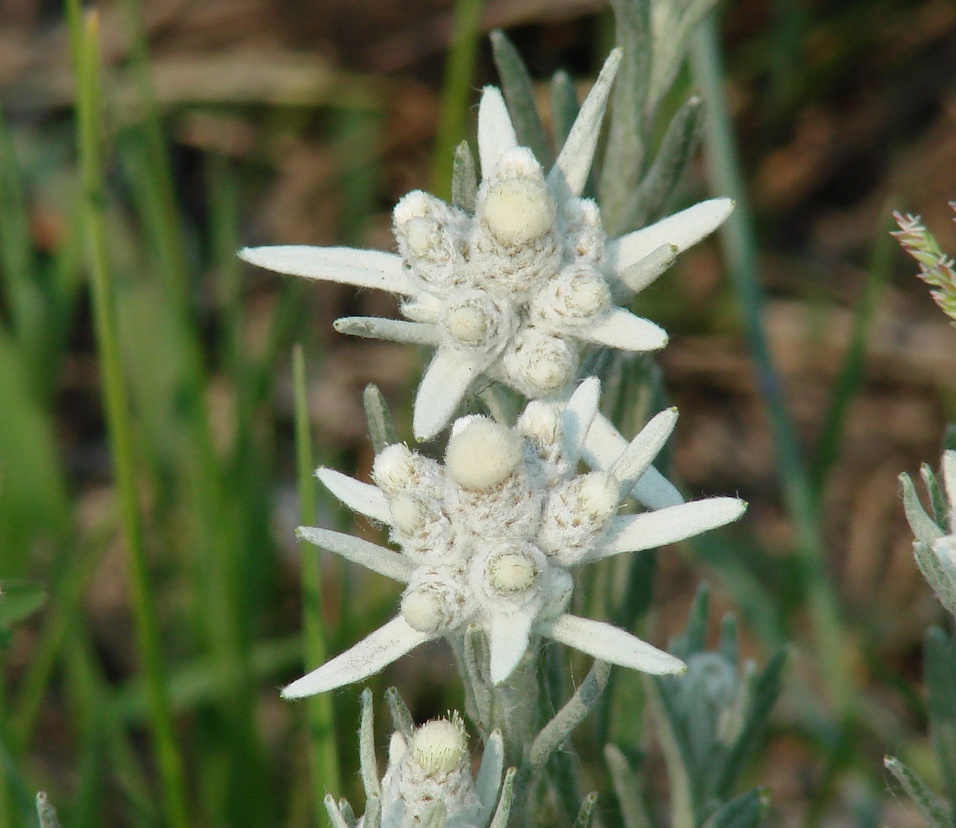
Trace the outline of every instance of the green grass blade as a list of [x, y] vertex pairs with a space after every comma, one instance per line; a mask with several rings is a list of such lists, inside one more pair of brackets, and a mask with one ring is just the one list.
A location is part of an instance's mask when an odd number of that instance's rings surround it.
[[446, 200], [451, 196], [452, 163], [455, 147], [463, 138], [465, 117], [471, 96], [483, 0], [455, 0], [451, 46], [447, 64], [441, 106], [441, 116], [438, 128], [432, 171], [432, 192]]
[[723, 82], [724, 76], [715, 18], [711, 15], [705, 19], [694, 36], [691, 52], [694, 73], [708, 108], [705, 130], [709, 173], [715, 191], [735, 199], [737, 208], [721, 230], [731, 281], [743, 318], [746, 338], [758, 376], [758, 383], [771, 423], [784, 497], [796, 531], [796, 549], [807, 575], [807, 602], [822, 675], [832, 702], [842, 715], [853, 712], [853, 683], [849, 661], [853, 652], [843, 629], [837, 602], [825, 566], [824, 547], [808, 474], [804, 464], [778, 372], [772, 359], [762, 321], [764, 299], [758, 276], [756, 245], [744, 189]]
[[102, 374], [108, 429], [119, 496], [137, 639], [149, 688], [151, 707], [151, 723], [163, 793], [163, 807], [168, 824], [174, 828], [188, 828], [189, 822], [184, 771], [174, 731], [168, 696], [159, 627], [146, 554], [144, 531], [138, 507], [136, 464], [126, 383], [122, 367], [104, 218], [105, 191], [102, 164], [102, 141], [98, 17], [94, 14], [84, 16], [77, 0], [69, 0], [67, 5], [77, 88], [78, 148], [86, 213], [86, 226], [89, 249], [95, 329]]
[[867, 276], [861, 296], [857, 302], [850, 342], [841, 371], [830, 393], [830, 400], [817, 446], [812, 471], [812, 483], [817, 497], [820, 497], [837, 458], [842, 437], [846, 429], [850, 405], [860, 390], [864, 377], [864, 362], [868, 337], [872, 326], [879, 300], [890, 276], [896, 244], [889, 231], [894, 227], [889, 209], [883, 211], [885, 218], [878, 231], [867, 268]]
[[[313, 783], [314, 801], [313, 806], [317, 824], [323, 824], [325, 810], [321, 796], [324, 791], [342, 791], [341, 778], [336, 747], [335, 713], [331, 693], [310, 697], [306, 702], [309, 736], [310, 765]], [[313, 454], [307, 402], [306, 366], [302, 348], [297, 345], [293, 352], [293, 382], [294, 388], [297, 471], [301, 516], [305, 525], [315, 525], [317, 521]], [[319, 556], [313, 548], [302, 548], [303, 625], [304, 629], [304, 661], [308, 670], [325, 662], [328, 657], [328, 638], [322, 608], [322, 577]]]

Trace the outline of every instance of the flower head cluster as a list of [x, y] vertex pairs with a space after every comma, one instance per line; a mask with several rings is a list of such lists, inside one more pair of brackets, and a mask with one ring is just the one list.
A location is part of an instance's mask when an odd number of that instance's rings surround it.
[[240, 254], [248, 261], [279, 272], [389, 290], [402, 296], [404, 321], [369, 318], [338, 319], [340, 332], [432, 345], [437, 349], [418, 390], [413, 427], [418, 440], [431, 438], [449, 422], [473, 382], [482, 375], [498, 380], [531, 399], [554, 398], [575, 379], [582, 345], [591, 344], [637, 352], [661, 349], [668, 339], [662, 328], [616, 305], [613, 298], [642, 289], [668, 267], [677, 253], [701, 240], [723, 222], [734, 205], [727, 199], [710, 200], [616, 240], [607, 239], [597, 203], [581, 196], [586, 184], [611, 86], [621, 59], [621, 50], [614, 50], [585, 102], [554, 167], [546, 173], [529, 148], [520, 145], [499, 89], [485, 88], [479, 109], [478, 138], [481, 178], [473, 204], [453, 206], [421, 190], [408, 193], [395, 208], [392, 222], [399, 254], [338, 248], [287, 246], [246, 249]]
[[943, 484], [942, 492], [929, 466], [924, 466], [922, 473], [933, 502], [933, 518], [928, 514], [921, 504], [911, 480], [905, 473], [901, 475], [906, 516], [914, 535], [914, 553], [918, 566], [946, 609], [956, 617], [956, 451], [946, 450], [941, 458]]
[[396, 443], [377, 454], [373, 467], [374, 486], [323, 468], [317, 474], [331, 491], [354, 510], [388, 526], [399, 553], [336, 532], [304, 526], [299, 536], [405, 584], [399, 615], [358, 644], [283, 690], [286, 697], [307, 696], [363, 679], [428, 639], [462, 634], [468, 625], [476, 624], [486, 633], [490, 651], [490, 678], [496, 684], [507, 679], [541, 636], [551, 638], [605, 661], [655, 674], [682, 672], [683, 662], [612, 625], [569, 614], [576, 567], [621, 553], [649, 549], [689, 537], [739, 518], [746, 505], [735, 498], [712, 498], [630, 515], [617, 515], [618, 507], [648, 470], [677, 421], [673, 408], [656, 416], [609, 464], [595, 459], [592, 472], [577, 474], [579, 459], [594, 460], [585, 452], [586, 438], [597, 416], [599, 385], [594, 377], [582, 383], [566, 403], [531, 401], [513, 429], [476, 415], [455, 422], [442, 464]]

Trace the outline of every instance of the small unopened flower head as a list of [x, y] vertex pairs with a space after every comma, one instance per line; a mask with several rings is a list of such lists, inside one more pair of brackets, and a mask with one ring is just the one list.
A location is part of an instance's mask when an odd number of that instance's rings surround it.
[[457, 715], [450, 719], [437, 719], [427, 722], [416, 730], [411, 741], [411, 756], [428, 777], [449, 773], [466, 767], [470, 762], [467, 737], [462, 720]]
[[386, 447], [374, 458], [372, 469], [372, 475], [375, 482], [384, 493], [391, 494], [413, 491], [424, 494], [424, 489], [438, 485], [439, 471], [435, 462], [410, 449], [404, 444], [396, 443]]
[[609, 474], [602, 472], [592, 472], [580, 476], [575, 480], [579, 506], [581, 512], [599, 521], [607, 520], [616, 511], [620, 498], [619, 483]]
[[525, 591], [533, 585], [537, 576], [537, 568], [533, 560], [529, 555], [516, 552], [507, 552], [490, 559], [487, 564], [487, 572], [490, 585], [503, 593]]
[[400, 493], [390, 499], [389, 504], [393, 527], [400, 532], [407, 535], [412, 535], [419, 531], [426, 525], [427, 517], [425, 508], [421, 498], [405, 493]]
[[565, 227], [565, 248], [567, 257], [572, 260], [584, 261], [592, 264], [601, 262], [604, 256], [606, 237], [598, 205], [591, 199], [573, 198], [568, 200], [564, 206], [563, 215]]
[[480, 549], [470, 563], [470, 581], [484, 612], [510, 614], [531, 606], [539, 608], [549, 602], [553, 596], [547, 594], [547, 585], [543, 583], [544, 576], [552, 566], [536, 545], [529, 543], [497, 543], [494, 548]]
[[441, 314], [441, 327], [447, 338], [458, 347], [481, 349], [487, 351], [498, 351], [505, 345], [515, 326], [514, 315], [509, 303], [500, 300], [496, 300], [483, 291], [471, 290], [457, 291], [446, 305]]
[[486, 490], [495, 488], [511, 476], [523, 459], [523, 449], [521, 439], [512, 429], [488, 419], [476, 417], [450, 440], [446, 453], [445, 464], [453, 479], [463, 488], [471, 490]]
[[404, 593], [401, 604], [401, 611], [410, 627], [420, 632], [431, 633], [441, 633], [455, 628], [461, 623], [468, 601], [455, 577], [454, 573], [435, 569], [419, 571]]
[[578, 476], [558, 485], [550, 494], [546, 502], [538, 542], [542, 549], [562, 565], [568, 566], [580, 563], [597, 544], [598, 539], [616, 510], [620, 499], [619, 485], [613, 477], [603, 472], [594, 472]]
[[553, 197], [545, 181], [542, 169], [525, 147], [509, 151], [496, 168], [496, 180], [479, 195], [479, 215], [495, 239], [504, 247], [515, 247], [533, 242], [548, 233], [553, 227], [556, 209]]
[[396, 206], [393, 213], [394, 234], [401, 254], [408, 265], [410, 274], [428, 289], [442, 293], [461, 280], [463, 256], [461, 241], [467, 219], [464, 214], [435, 197], [422, 191], [412, 191], [402, 198]]
[[546, 397], [565, 387], [572, 378], [577, 364], [577, 355], [575, 349], [566, 339], [552, 335], [534, 327], [526, 327], [518, 333], [503, 357], [502, 364], [509, 384], [530, 398]]
[[575, 324], [590, 321], [600, 314], [610, 305], [610, 292], [605, 279], [599, 272], [589, 265], [577, 264], [566, 268], [538, 292], [531, 305], [531, 318], [546, 324], [558, 325]]

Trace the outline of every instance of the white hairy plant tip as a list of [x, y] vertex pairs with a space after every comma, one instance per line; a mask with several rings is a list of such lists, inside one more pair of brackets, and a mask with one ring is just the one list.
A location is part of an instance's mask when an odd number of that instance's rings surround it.
[[518, 334], [509, 351], [505, 353], [502, 366], [510, 384], [531, 399], [550, 395], [564, 388], [571, 381], [577, 362], [577, 355], [567, 341], [535, 328], [526, 328]]
[[[665, 441], [675, 416], [657, 415], [629, 444], [616, 434], [594, 457], [586, 449], [587, 435], [598, 422], [599, 388], [596, 380], [587, 380], [565, 401], [531, 401], [513, 429], [481, 416], [462, 417], [453, 425], [444, 466], [395, 444], [376, 457], [374, 477], [380, 489], [340, 476], [321, 476], [352, 503], [389, 524], [397, 552], [326, 530], [303, 528], [302, 537], [406, 585], [398, 615], [365, 639], [286, 689], [286, 697], [300, 697], [364, 679], [423, 642], [442, 636], [456, 637], [474, 623], [488, 636], [490, 681], [504, 683], [522, 663], [532, 669], [536, 641], [544, 636], [611, 663], [659, 675], [680, 673], [685, 667], [678, 659], [609, 624], [569, 614], [576, 568], [601, 559], [670, 544], [738, 519], [746, 505], [734, 498], [713, 498], [685, 503], [680, 501], [639, 513], [617, 515], [617, 507], [629, 488], [652, 470], [651, 463]], [[578, 475], [577, 464], [583, 458], [595, 471]]]
[[556, 208], [543, 179], [521, 177], [499, 182], [490, 188], [483, 202], [483, 219], [489, 230], [498, 242], [505, 246], [515, 247], [535, 241], [545, 235], [552, 228]]
[[487, 566], [488, 579], [491, 586], [503, 593], [524, 591], [531, 587], [534, 583], [538, 574], [538, 570], [534, 562], [529, 556], [516, 552], [509, 552], [494, 557], [489, 560]]
[[476, 418], [450, 440], [446, 453], [446, 466], [453, 479], [465, 489], [476, 490], [493, 489], [505, 481], [515, 471], [523, 456], [521, 439], [515, 432], [505, 426], [484, 418]]
[[449, 773], [464, 768], [470, 761], [467, 736], [461, 719], [456, 716], [453, 720], [443, 719], [431, 720], [417, 729], [411, 740], [411, 751], [414, 759], [428, 777]]
[[385, 492], [400, 492], [414, 486], [415, 465], [413, 453], [406, 445], [397, 443], [387, 447], [374, 458], [372, 470], [373, 478], [378, 486]]
[[568, 320], [583, 320], [596, 316], [610, 304], [610, 292], [604, 278], [590, 266], [580, 265], [563, 270], [536, 298], [535, 310], [546, 318], [562, 317]]
[[487, 335], [490, 322], [488, 315], [482, 308], [472, 305], [459, 305], [448, 309], [443, 319], [444, 327], [451, 337], [465, 345], [474, 345], [480, 343]]

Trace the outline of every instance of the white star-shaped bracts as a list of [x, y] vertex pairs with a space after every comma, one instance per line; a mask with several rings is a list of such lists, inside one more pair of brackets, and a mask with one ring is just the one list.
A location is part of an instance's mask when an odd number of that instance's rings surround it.
[[284, 689], [287, 699], [315, 694], [366, 678], [425, 641], [460, 634], [472, 623], [482, 627], [490, 644], [490, 679], [497, 684], [506, 680], [540, 637], [552, 638], [601, 660], [655, 674], [681, 673], [685, 665], [678, 659], [609, 624], [568, 614], [576, 567], [625, 552], [645, 550], [678, 541], [737, 519], [747, 506], [741, 499], [722, 497], [700, 500], [636, 514], [616, 516], [618, 507], [649, 468], [676, 424], [676, 409], [661, 412], [608, 464], [595, 457], [591, 473], [576, 474], [580, 458], [592, 464], [584, 444], [598, 413], [599, 380], [591, 378], [583, 382], [565, 404], [532, 400], [513, 429], [479, 416], [462, 417], [453, 426], [443, 465], [395, 443], [377, 455], [372, 470], [376, 485], [362, 483], [327, 468], [316, 473], [325, 485], [351, 509], [387, 526], [400, 553], [337, 532], [302, 526], [298, 536], [406, 585], [398, 615], [355, 646]]
[[388, 290], [401, 296], [405, 321], [358, 317], [337, 320], [337, 330], [363, 336], [429, 345], [437, 348], [416, 395], [413, 424], [416, 439], [431, 439], [449, 422], [475, 378], [484, 374], [533, 399], [558, 397], [576, 375], [581, 347], [588, 343], [635, 352], [654, 351], [666, 345], [667, 335], [660, 327], [616, 305], [614, 299], [643, 289], [672, 263], [676, 255], [710, 234], [730, 214], [734, 203], [724, 198], [706, 201], [616, 240], [607, 240], [597, 203], [581, 197], [590, 170], [610, 89], [621, 58], [620, 50], [613, 51], [592, 88], [552, 169], [546, 174], [528, 147], [520, 147], [500, 90], [485, 87], [478, 115], [478, 146], [482, 177], [471, 213], [418, 190], [407, 194], [393, 210], [398, 254], [366, 250], [288, 246], [246, 248], [239, 254], [247, 261], [278, 272]]

